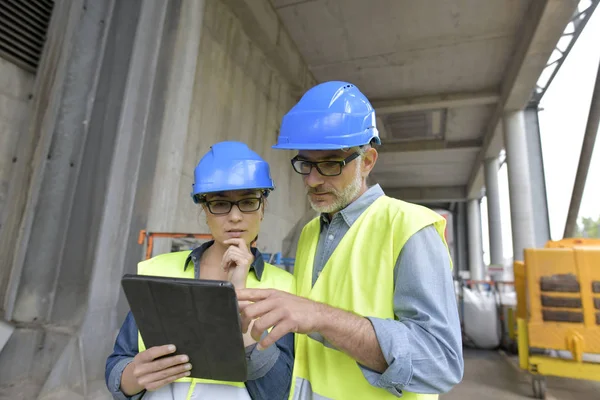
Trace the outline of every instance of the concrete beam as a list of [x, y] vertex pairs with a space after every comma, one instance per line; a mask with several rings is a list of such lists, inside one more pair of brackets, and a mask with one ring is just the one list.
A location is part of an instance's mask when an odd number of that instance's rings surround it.
[[486, 158], [499, 156], [501, 140], [494, 140], [499, 133], [497, 129], [498, 124], [506, 111], [513, 111], [522, 109], [530, 99], [536, 83], [565, 28], [577, 7], [578, 0], [541, 0], [532, 2], [529, 9], [523, 20], [520, 30], [516, 37], [520, 39], [515, 48], [512, 59], [506, 69], [505, 75], [502, 81], [499, 101], [486, 130], [483, 140], [483, 145], [474, 163], [467, 187], [470, 193], [481, 189], [474, 187], [478, 177], [481, 176], [482, 163]]
[[266, 56], [270, 65], [283, 77], [290, 86], [292, 91], [299, 97], [310, 87], [317, 83], [308, 68], [295, 44], [280, 20], [275, 10], [269, 0], [220, 0], [228, 6], [241, 23], [244, 31]]
[[382, 115], [405, 112], [429, 110], [434, 109], [452, 108], [493, 104], [497, 103], [500, 97], [497, 93], [491, 92], [481, 92], [477, 93], [458, 93], [439, 95], [390, 100], [376, 100], [371, 102], [378, 115]]
[[380, 152], [400, 152], [423, 151], [454, 149], [471, 149], [478, 150], [481, 146], [481, 139], [468, 140], [448, 141], [440, 139], [433, 139], [431, 140], [420, 140], [396, 142], [389, 142], [383, 141], [383, 145], [377, 149]]
[[466, 191], [464, 186], [451, 186], [447, 187], [384, 187], [383, 189], [388, 196], [410, 202], [417, 202], [423, 204], [445, 202], [460, 202], [466, 200]]

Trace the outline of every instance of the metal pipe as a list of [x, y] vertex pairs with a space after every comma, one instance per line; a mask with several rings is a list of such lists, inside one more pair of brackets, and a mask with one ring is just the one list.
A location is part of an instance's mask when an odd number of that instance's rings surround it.
[[572, 195], [563, 237], [565, 238], [574, 236], [580, 207], [585, 187], [586, 181], [600, 122], [600, 60], [596, 77], [595, 85], [589, 111], [586, 129], [581, 150], [578, 168], [573, 189]]

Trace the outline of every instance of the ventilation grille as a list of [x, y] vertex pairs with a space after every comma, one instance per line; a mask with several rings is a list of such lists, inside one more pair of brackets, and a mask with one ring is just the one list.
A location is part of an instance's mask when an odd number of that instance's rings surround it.
[[54, 0], [0, 0], [0, 56], [32, 72], [36, 71], [40, 60], [52, 11], [54, 4]]
[[444, 133], [446, 114], [446, 110], [429, 110], [427, 111], [422, 111], [391, 114], [387, 115], [384, 119], [385, 126], [389, 133], [387, 139], [392, 141], [434, 139], [443, 139]]

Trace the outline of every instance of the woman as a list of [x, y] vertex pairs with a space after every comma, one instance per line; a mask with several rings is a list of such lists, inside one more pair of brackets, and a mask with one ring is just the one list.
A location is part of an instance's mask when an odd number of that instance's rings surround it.
[[[192, 194], [194, 203], [200, 204], [206, 215], [207, 224], [214, 239], [193, 250], [164, 254], [138, 264], [138, 274], [198, 279], [228, 280], [238, 289], [247, 287], [270, 288], [292, 291], [294, 287], [292, 275], [263, 261], [262, 254], [250, 244], [256, 241], [264, 214], [265, 200], [274, 187], [268, 164], [241, 142], [222, 142], [214, 145], [200, 161], [194, 172], [195, 181]], [[289, 335], [264, 351], [257, 349], [249, 331], [243, 335], [248, 364], [248, 381], [244, 383], [220, 382], [188, 378], [192, 366], [185, 355], [172, 356], [176, 349], [170, 344], [145, 349], [131, 312], [127, 316], [116, 340], [113, 353], [108, 357], [106, 365], [106, 383], [115, 399], [177, 400], [192, 399], [280, 399], [287, 398], [293, 363], [293, 336]], [[270, 370], [266, 375], [260, 370]]]

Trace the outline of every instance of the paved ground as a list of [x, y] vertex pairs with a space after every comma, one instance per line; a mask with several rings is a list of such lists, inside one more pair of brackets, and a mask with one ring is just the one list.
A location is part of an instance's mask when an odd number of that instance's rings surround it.
[[[508, 358], [497, 352], [465, 349], [464, 353], [465, 361], [465, 373], [463, 381], [447, 394], [441, 396], [439, 400], [463, 400], [467, 399], [490, 400], [523, 400], [533, 398], [531, 382], [527, 374], [520, 371], [517, 366], [516, 357]], [[548, 390], [548, 400], [600, 400], [600, 383], [587, 381], [558, 378], [547, 378]]]
[[[462, 383], [457, 386], [449, 393], [441, 396], [440, 400], [525, 400], [532, 399], [531, 381], [527, 375], [519, 370], [516, 363], [516, 357], [509, 358], [497, 352], [465, 349], [464, 353], [465, 361], [465, 375]], [[548, 400], [600, 400], [600, 383], [587, 381], [553, 378], [548, 378]], [[88, 400], [108, 400], [112, 398], [106, 390], [103, 381], [98, 381], [88, 385]], [[0, 400], [32, 400], [23, 390], [13, 391], [5, 391], [0, 387]], [[58, 393], [54, 396], [45, 398], [44, 400], [84, 400], [83, 396], [78, 395], [71, 393]]]

